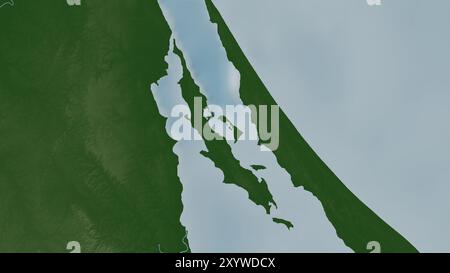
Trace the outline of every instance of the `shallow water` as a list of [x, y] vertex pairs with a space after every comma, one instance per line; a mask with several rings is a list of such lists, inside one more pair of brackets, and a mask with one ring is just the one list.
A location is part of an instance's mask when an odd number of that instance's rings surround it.
[[[261, 152], [256, 141], [239, 141], [235, 144], [230, 142], [234, 156], [239, 160], [244, 168], [251, 169], [250, 165], [264, 165], [267, 169], [253, 172], [257, 176], [266, 180], [279, 208], [272, 208], [271, 215], [267, 215], [262, 207], [256, 205], [248, 199], [248, 193], [237, 186], [223, 183], [223, 173], [209, 160], [198, 153], [206, 148], [202, 141], [178, 141], [174, 148], [179, 160], [178, 174], [183, 185], [183, 192], [182, 196], [184, 209], [181, 219], [183, 225], [187, 227], [190, 246], [193, 252], [344, 252], [350, 251], [337, 236], [333, 227], [326, 217], [319, 201], [309, 193], [300, 188], [293, 188], [289, 174], [279, 167], [273, 154], [269, 152]], [[177, 44], [184, 54], [189, 68], [195, 81], [201, 88], [209, 103], [223, 106], [242, 104], [239, 95], [239, 73], [228, 60], [216, 32], [216, 26], [211, 24], [203, 1], [192, 0], [188, 1], [160, 0], [159, 2], [174, 34]], [[181, 64], [179, 58], [170, 51], [166, 59], [169, 64], [168, 76], [160, 80], [157, 85], [152, 85], [152, 90], [162, 115], [169, 118], [166, 129], [170, 134], [170, 126], [175, 120], [169, 116], [171, 107], [180, 104], [185, 104], [181, 96], [181, 91], [177, 83], [181, 76]], [[283, 218], [293, 223], [294, 229], [288, 230], [284, 225], [273, 223], [272, 217]]]

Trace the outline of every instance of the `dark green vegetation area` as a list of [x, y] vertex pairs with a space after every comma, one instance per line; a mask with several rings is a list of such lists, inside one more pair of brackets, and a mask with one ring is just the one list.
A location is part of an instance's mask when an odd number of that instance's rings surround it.
[[[366, 248], [369, 241], [379, 241], [383, 252], [418, 252], [415, 248], [403, 237], [388, 225], [353, 194], [325, 164], [309, 146], [285, 114], [280, 110], [280, 146], [274, 153], [280, 166], [284, 168], [290, 174], [295, 187], [303, 187], [317, 197], [321, 203], [328, 218], [336, 229], [338, 236], [344, 240], [345, 244], [357, 252], [369, 252]], [[241, 74], [240, 96], [245, 105], [276, 105], [276, 103], [242, 51], [225, 22], [211, 0], [205, 0], [207, 5], [211, 20], [218, 25], [218, 32], [229, 59]]]
[[64, 0], [45, 0], [33, 1], [17, 0], [14, 7], [3, 7], [0, 11], [1, 38], [0, 47], [0, 252], [65, 252], [68, 241], [79, 241], [83, 252], [99, 251], [106, 252], [157, 252], [159, 244], [163, 252], [177, 252], [187, 249], [182, 240], [186, 231], [179, 221], [182, 210], [181, 195], [182, 188], [177, 176], [177, 159], [172, 150], [174, 143], [165, 132], [165, 120], [160, 116], [150, 91], [150, 85], [164, 75], [167, 65], [164, 61], [171, 33], [156, 1], [128, 0], [97, 0], [83, 1], [81, 7], [69, 7]]
[[279, 224], [285, 225], [288, 230], [289, 230], [295, 226], [289, 221], [279, 218], [272, 218], [273, 222]]
[[[202, 155], [210, 159], [218, 169], [222, 171], [224, 175], [224, 183], [234, 184], [248, 191], [249, 197], [255, 204], [263, 206], [269, 215], [271, 206], [276, 204], [268, 188], [267, 183], [263, 180], [260, 182], [256, 176], [249, 170], [242, 167], [237, 159], [232, 154], [231, 148], [225, 139], [220, 139], [216, 137], [212, 140], [203, 139], [208, 151], [202, 151]], [[191, 113], [194, 113], [195, 98], [202, 98], [202, 110], [207, 106], [207, 99], [200, 91], [199, 86], [195, 83], [187, 66], [183, 53], [175, 45], [174, 53], [180, 57], [183, 69], [183, 77], [179, 83], [182, 91], [182, 95], [191, 110]], [[197, 123], [191, 118], [191, 125], [199, 132], [203, 131], [203, 125], [209, 128], [206, 118], [203, 117], [202, 123]], [[212, 131], [212, 129], [207, 130]]]

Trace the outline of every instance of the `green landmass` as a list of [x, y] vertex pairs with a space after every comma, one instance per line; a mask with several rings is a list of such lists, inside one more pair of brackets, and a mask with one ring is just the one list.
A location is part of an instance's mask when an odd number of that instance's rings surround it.
[[79, 241], [83, 252], [157, 252], [159, 247], [165, 252], [177, 252], [186, 250], [184, 238], [186, 231], [180, 223], [182, 208], [181, 196], [182, 186], [177, 176], [177, 159], [172, 150], [174, 143], [165, 132], [165, 119], [160, 116], [150, 91], [150, 85], [164, 75], [167, 65], [163, 59], [168, 49], [171, 32], [156, 1], [127, 0], [85, 1], [78, 7], [69, 7], [66, 2], [52, 0], [18, 1], [14, 7], [0, 9], [1, 40], [0, 45], [0, 212], [0, 252], [68, 252], [65, 245], [70, 241]]

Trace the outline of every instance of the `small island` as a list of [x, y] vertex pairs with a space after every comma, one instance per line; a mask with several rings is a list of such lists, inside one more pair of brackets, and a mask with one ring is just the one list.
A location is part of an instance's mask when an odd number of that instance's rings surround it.
[[282, 224], [285, 225], [288, 229], [289, 230], [295, 226], [289, 221], [279, 218], [271, 218], [274, 220], [272, 221], [278, 224]]
[[251, 165], [251, 168], [255, 170], [256, 171], [260, 170], [264, 170], [267, 168], [265, 166], [259, 165]]

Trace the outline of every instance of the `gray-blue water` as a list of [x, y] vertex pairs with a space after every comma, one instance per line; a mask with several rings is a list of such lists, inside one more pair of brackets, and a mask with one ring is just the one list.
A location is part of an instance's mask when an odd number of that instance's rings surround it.
[[364, 0], [214, 0], [240, 45], [278, 103], [318, 154], [355, 194], [421, 251], [450, 251], [450, 167], [450, 76], [450, 0], [383, 0], [381, 6], [370, 8]]
[[[248, 193], [234, 185], [224, 184], [222, 172], [214, 167], [213, 163], [198, 153], [206, 147], [202, 141], [180, 141], [173, 147], [180, 160], [178, 174], [183, 184], [183, 192], [182, 196], [184, 208], [181, 220], [187, 229], [190, 246], [193, 252], [305, 252], [309, 251], [322, 252], [348, 252], [349, 250], [337, 236], [334, 229], [326, 217], [318, 200], [302, 189], [294, 188], [288, 174], [277, 165], [275, 157], [269, 152], [262, 152], [255, 141], [239, 141], [235, 144], [230, 143], [233, 153], [240, 161], [242, 166], [249, 169], [252, 164], [264, 165], [268, 169], [253, 173], [257, 176], [265, 179], [278, 205], [278, 209], [273, 209], [271, 215], [267, 215], [261, 206], [257, 206], [248, 199]], [[241, 103], [238, 94], [240, 75], [228, 61], [216, 31], [216, 26], [210, 23], [204, 2], [199, 0], [160, 0], [159, 2], [173, 32], [173, 36], [184, 54], [195, 81], [201, 87], [211, 104], [224, 105]], [[152, 86], [152, 91], [156, 99], [161, 114], [169, 118], [166, 129], [170, 133], [170, 128], [175, 119], [170, 118], [170, 111], [175, 105], [184, 104], [177, 81], [181, 78], [181, 64], [177, 56], [169, 52], [167, 58], [169, 65], [168, 75]], [[284, 226], [273, 222], [272, 217], [284, 218], [294, 223], [294, 228], [289, 230]]]

